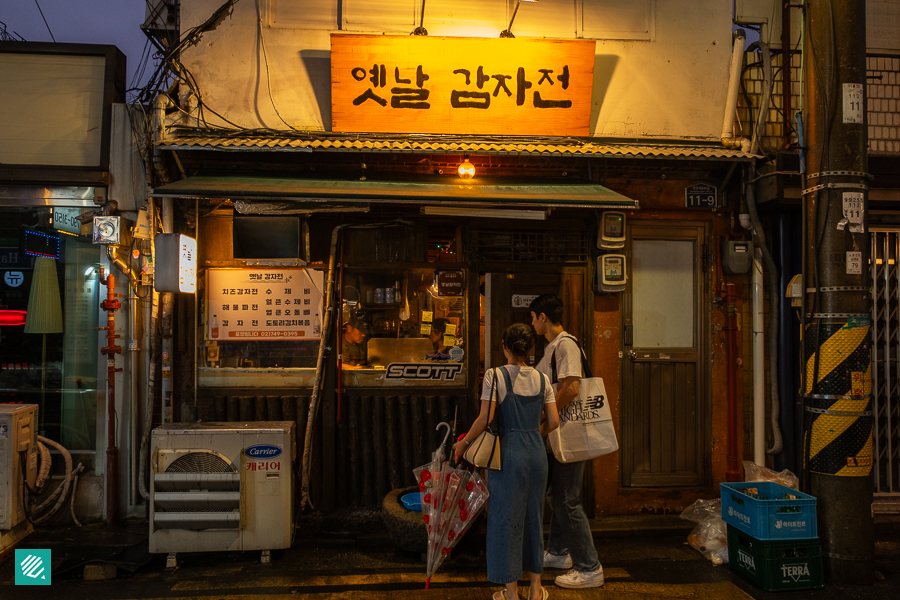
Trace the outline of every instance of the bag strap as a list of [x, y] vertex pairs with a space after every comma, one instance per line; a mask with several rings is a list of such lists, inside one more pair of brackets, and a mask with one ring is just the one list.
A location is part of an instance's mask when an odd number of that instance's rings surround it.
[[496, 396], [499, 392], [497, 390], [497, 382], [499, 375], [499, 367], [493, 370], [493, 376], [491, 392], [490, 406], [488, 420], [486, 427], [488, 432], [495, 433], [492, 425], [496, 419], [496, 411], [497, 405]]
[[[571, 339], [577, 346], [581, 355], [582, 360], [583, 378], [592, 378], [592, 372], [589, 365], [582, 347], [574, 337], [567, 333], [563, 339]], [[555, 347], [550, 360], [551, 366], [551, 384], [558, 384], [557, 365], [555, 357], [556, 351]], [[561, 339], [560, 344], [563, 343]]]

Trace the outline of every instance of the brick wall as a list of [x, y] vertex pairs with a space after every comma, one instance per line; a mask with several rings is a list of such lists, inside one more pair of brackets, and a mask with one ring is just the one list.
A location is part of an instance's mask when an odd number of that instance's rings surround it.
[[[867, 117], [870, 154], [900, 154], [900, 57], [867, 56]], [[735, 135], [752, 138], [752, 125], [751, 118], [755, 119], [762, 94], [763, 78], [762, 58], [758, 52], [747, 52], [745, 56], [745, 66], [742, 89], [739, 94]], [[781, 67], [783, 63], [783, 56], [775, 53], [772, 57], [773, 83], [772, 96], [762, 140], [763, 148], [770, 152], [783, 148], [785, 126], [784, 122]], [[792, 146], [797, 143], [795, 128], [795, 112], [800, 105], [801, 75], [801, 55], [797, 53], [791, 56], [791, 122], [788, 129]]]

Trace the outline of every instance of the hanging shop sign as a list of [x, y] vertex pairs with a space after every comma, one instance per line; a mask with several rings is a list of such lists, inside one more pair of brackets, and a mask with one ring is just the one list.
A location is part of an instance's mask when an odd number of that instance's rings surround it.
[[585, 40], [516, 39], [331, 34], [332, 97], [332, 129], [336, 132], [356, 132], [589, 136], [595, 41]]
[[207, 274], [207, 335], [210, 340], [226, 341], [239, 341], [271, 339], [319, 339], [321, 335], [321, 315], [323, 282], [324, 278], [322, 272], [308, 269], [208, 269]]
[[52, 207], [52, 219], [54, 229], [78, 235], [81, 231], [82, 223], [76, 218], [81, 215], [83, 208]]
[[441, 297], [458, 297], [464, 295], [465, 285], [465, 276], [463, 271], [459, 270], [441, 270], [435, 272], [435, 279], [438, 295]]
[[703, 184], [694, 184], [685, 188], [685, 207], [690, 208], [717, 208], [717, 189], [715, 186]]

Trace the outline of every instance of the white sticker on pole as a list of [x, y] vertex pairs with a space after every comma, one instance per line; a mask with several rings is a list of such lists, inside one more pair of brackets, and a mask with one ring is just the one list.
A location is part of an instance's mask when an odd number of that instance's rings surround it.
[[851, 275], [862, 275], [862, 252], [856, 251], [848, 251], [846, 254], [846, 274]]
[[843, 123], [857, 123], [861, 124], [864, 122], [863, 89], [863, 84], [853, 83], [846, 83], [842, 85], [843, 95]]
[[842, 192], [843, 208], [843, 216], [851, 223], [858, 224], [862, 224], [864, 216], [863, 203], [863, 193], [859, 192]]

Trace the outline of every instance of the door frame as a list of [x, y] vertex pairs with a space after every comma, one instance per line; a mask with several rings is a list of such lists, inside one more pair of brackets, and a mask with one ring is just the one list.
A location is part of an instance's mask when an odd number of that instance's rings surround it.
[[[688, 221], [675, 220], [630, 219], [627, 225], [626, 262], [626, 289], [622, 294], [620, 310], [620, 325], [622, 333], [620, 340], [620, 434], [622, 441], [619, 462], [619, 487], [626, 489], [639, 489], [647, 487], [625, 483], [631, 476], [632, 470], [628, 465], [633, 458], [631, 451], [634, 441], [632, 433], [634, 416], [630, 390], [626, 370], [630, 368], [630, 358], [625, 354], [632, 345], [625, 343], [631, 338], [628, 330], [633, 296], [632, 282], [633, 256], [632, 247], [634, 227], [645, 231], [638, 239], [659, 240], [696, 239], [698, 244], [694, 262], [695, 281], [693, 285], [696, 296], [696, 326], [697, 378], [696, 391], [699, 400], [697, 406], [703, 412], [696, 421], [703, 428], [697, 442], [698, 462], [698, 484], [683, 487], [702, 487], [710, 485], [712, 470], [710, 443], [712, 436], [712, 377], [711, 331], [712, 311], [710, 283], [711, 257], [710, 247], [711, 223], [707, 220]], [[672, 235], [679, 229], [696, 231], [695, 235]], [[667, 487], [662, 483], [656, 487]]]

